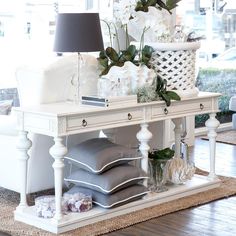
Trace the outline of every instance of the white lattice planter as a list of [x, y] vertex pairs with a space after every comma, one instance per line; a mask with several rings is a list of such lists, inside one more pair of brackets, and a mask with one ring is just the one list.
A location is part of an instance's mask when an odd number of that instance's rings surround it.
[[151, 60], [151, 63], [155, 71], [165, 79], [167, 80], [167, 86], [169, 90], [177, 89], [178, 94], [182, 97], [192, 97], [198, 95], [198, 90], [195, 86], [196, 71], [195, 67], [196, 61], [196, 50], [200, 48], [200, 42], [185, 42], [181, 43], [144, 43], [153, 47], [154, 51], [153, 56]]

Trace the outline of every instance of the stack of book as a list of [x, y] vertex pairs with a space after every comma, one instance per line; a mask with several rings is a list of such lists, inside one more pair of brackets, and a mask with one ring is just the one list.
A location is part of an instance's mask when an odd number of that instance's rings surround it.
[[118, 96], [108, 97], [90, 96], [82, 96], [82, 104], [87, 105], [99, 106], [103, 107], [120, 106], [130, 104], [128, 105], [133, 105], [137, 104], [137, 95], [127, 95], [125, 96]]

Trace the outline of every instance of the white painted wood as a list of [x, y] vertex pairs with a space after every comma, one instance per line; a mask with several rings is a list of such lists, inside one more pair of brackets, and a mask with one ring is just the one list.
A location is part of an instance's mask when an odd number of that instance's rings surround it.
[[206, 124], [205, 124], [208, 130], [208, 134], [210, 150], [210, 167], [209, 178], [214, 179], [218, 178], [215, 173], [215, 159], [216, 141], [216, 137], [217, 135], [216, 130], [219, 126], [220, 125], [219, 121], [215, 118], [216, 114], [215, 113], [211, 113], [209, 118], [206, 122]]
[[19, 152], [18, 157], [19, 167], [21, 171], [21, 177], [20, 175], [21, 180], [20, 197], [20, 203], [18, 207], [17, 206], [17, 211], [21, 211], [27, 207], [28, 206], [27, 201], [26, 190], [27, 192], [27, 163], [29, 158], [28, 151], [32, 145], [32, 143], [28, 138], [27, 136], [28, 132], [24, 131], [20, 130], [22, 131], [19, 131], [17, 146], [16, 148], [17, 148]]
[[181, 142], [182, 126], [182, 118], [175, 118], [177, 119], [172, 119], [172, 120], [175, 125], [174, 131], [175, 135], [175, 158], [180, 158], [181, 156]]
[[22, 222], [35, 226], [54, 233], [61, 233], [104, 220], [110, 219], [114, 217], [149, 207], [155, 206], [162, 203], [172, 201], [179, 198], [188, 196], [220, 186], [220, 180], [209, 180], [207, 177], [195, 175], [192, 180], [182, 185], [174, 185], [170, 187], [168, 191], [160, 193], [151, 193], [144, 197], [143, 199], [132, 202], [125, 205], [107, 210], [97, 206], [91, 210], [87, 212], [81, 213], [71, 213], [67, 215], [63, 216], [62, 220], [56, 224], [52, 219], [46, 219], [40, 218], [36, 216], [34, 206], [28, 208], [23, 212], [15, 212], [15, 219]]
[[[142, 155], [141, 166], [141, 167], [147, 174], [148, 168], [148, 152], [150, 148], [150, 146], [148, 144], [152, 137], [152, 133], [148, 130], [148, 124], [146, 123], [144, 123], [139, 126], [141, 126], [141, 130], [138, 132], [136, 136], [140, 143], [139, 149]], [[147, 186], [147, 180], [145, 180], [144, 183], [145, 186]]]
[[56, 210], [55, 217], [54, 215], [55, 220], [61, 220], [62, 216], [61, 205], [62, 193], [63, 181], [63, 177], [64, 161], [63, 159], [65, 155], [67, 152], [67, 148], [62, 144], [63, 139], [59, 137], [55, 137], [54, 140], [55, 144], [51, 147], [49, 152], [54, 159], [53, 167], [54, 169], [55, 189], [55, 202]]
[[[159, 204], [159, 203], [176, 199], [183, 196], [186, 196], [215, 187], [219, 186], [219, 181], [215, 179], [214, 163], [215, 131], [218, 124], [214, 115], [218, 110], [217, 100], [220, 94], [216, 93], [200, 92], [198, 96], [193, 98], [187, 98], [180, 101], [173, 101], [167, 112], [164, 101], [158, 101], [147, 103], [131, 105], [129, 104], [121, 106], [107, 108], [82, 105], [76, 105], [73, 103], [56, 103], [46, 104], [34, 107], [24, 107], [16, 108], [20, 130], [20, 140], [23, 140], [19, 146], [21, 153], [20, 159], [23, 159], [21, 167], [24, 178], [22, 173], [21, 210], [15, 210], [15, 219], [47, 230], [56, 233], [64, 232], [78, 227], [127, 213], [132, 211]], [[147, 172], [148, 164], [148, 153], [149, 147], [148, 143], [152, 137], [152, 133], [148, 129], [148, 124], [152, 122], [174, 119], [179, 122], [183, 116], [211, 113], [210, 118], [207, 124], [209, 131], [211, 142], [210, 149], [211, 167], [210, 178], [202, 180], [201, 178], [193, 179], [185, 185], [176, 187], [170, 190], [165, 193], [159, 194], [153, 198], [147, 198], [110, 210], [97, 210], [97, 208], [85, 214], [70, 214], [67, 216], [62, 215], [61, 210], [62, 183], [63, 169], [64, 167], [63, 158], [67, 151], [66, 147], [62, 143], [62, 137], [75, 134], [80, 134], [95, 131], [110, 129], [140, 124], [142, 129], [137, 133], [137, 137], [141, 144], [140, 149], [143, 156], [142, 167]], [[25, 177], [27, 173], [26, 165], [28, 157], [27, 151], [31, 145], [27, 138], [27, 132], [37, 133], [54, 137], [55, 143], [49, 151], [55, 160], [53, 165], [55, 176], [56, 210], [56, 216], [52, 219], [43, 219], [36, 217], [31, 208], [27, 207], [25, 191]], [[179, 124], [176, 125], [179, 129]], [[179, 137], [179, 131], [177, 132]]]

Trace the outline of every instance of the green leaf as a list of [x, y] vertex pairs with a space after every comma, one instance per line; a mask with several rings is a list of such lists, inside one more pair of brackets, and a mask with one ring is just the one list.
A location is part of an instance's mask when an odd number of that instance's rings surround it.
[[115, 49], [111, 47], [107, 47], [106, 50], [106, 54], [110, 59], [111, 60], [115, 62], [118, 61], [119, 57], [119, 56]]
[[179, 95], [173, 91], [167, 91], [166, 93], [168, 97], [169, 95], [170, 99], [180, 101], [181, 99]]
[[162, 96], [161, 96], [165, 102], [167, 106], [170, 106], [171, 104], [171, 100], [166, 93], [162, 93]]
[[122, 67], [124, 64], [124, 62], [119, 61], [114, 64], [116, 66]]
[[146, 4], [146, 6], [156, 6], [157, 0], [148, 0]]
[[105, 50], [101, 50], [103, 51], [100, 51], [99, 56], [99, 58], [103, 59], [107, 58], [107, 56]]
[[166, 3], [166, 5], [169, 11], [177, 7], [178, 5], [176, 4], [182, 0], [167, 0]]
[[126, 51], [134, 58], [137, 54], [136, 46], [132, 45], [130, 45], [127, 49]]
[[161, 90], [163, 87], [163, 80], [160, 75], [157, 75], [156, 82], [156, 90], [157, 92]]
[[121, 55], [119, 59], [119, 61], [126, 62], [124, 61], [129, 61], [134, 62], [132, 61], [136, 58], [135, 57], [137, 54], [138, 53], [135, 46], [134, 45], [130, 45], [127, 49], [127, 50], [122, 51]]
[[143, 5], [140, 1], [138, 2], [137, 3], [135, 9], [135, 11], [142, 11], [143, 7]]
[[143, 53], [147, 55], [150, 55], [151, 56], [154, 51], [154, 50], [151, 46], [145, 45], [142, 50]]
[[141, 57], [142, 62], [146, 65], [148, 65], [149, 62], [152, 56], [152, 54], [154, 50], [151, 46], [145, 45], [142, 50], [142, 59]]
[[100, 65], [106, 68], [108, 67], [108, 59], [107, 58], [101, 59], [103, 58], [98, 58], [98, 61]]
[[148, 158], [155, 160], [160, 159], [171, 159], [174, 155], [175, 151], [169, 148], [165, 148], [165, 149], [150, 151], [148, 154]]
[[166, 5], [162, 0], [157, 0], [158, 7], [159, 6], [162, 10], [162, 8], [166, 10], [171, 14], [172, 14]]

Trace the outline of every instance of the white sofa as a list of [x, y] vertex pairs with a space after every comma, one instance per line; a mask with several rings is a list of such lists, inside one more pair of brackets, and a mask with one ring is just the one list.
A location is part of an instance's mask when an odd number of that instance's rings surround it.
[[[19, 96], [21, 106], [29, 106], [43, 103], [47, 103], [65, 101], [69, 98], [73, 98], [74, 89], [71, 83], [72, 77], [76, 75], [77, 55], [68, 55], [70, 56], [56, 57], [44, 59], [38, 62], [34, 62], [29, 65], [18, 68], [16, 72], [17, 85]], [[17, 160], [18, 152], [16, 148], [17, 136], [17, 131], [16, 118], [13, 110], [10, 116], [0, 115], [0, 187], [6, 188], [18, 192], [20, 191], [19, 178], [19, 170]], [[29, 134], [29, 138], [34, 142], [29, 152], [30, 157], [28, 163], [28, 176], [27, 193], [30, 193], [51, 188], [54, 186], [53, 170], [52, 166], [53, 160], [48, 151], [53, 144], [52, 138], [37, 134]], [[86, 93], [93, 93], [96, 89], [96, 85], [93, 81], [98, 76], [95, 58], [90, 56], [84, 56], [83, 66], [81, 69], [81, 88], [86, 85], [85, 81], [95, 84], [88, 89], [87, 88]], [[98, 132], [88, 133], [81, 136], [76, 135], [69, 138], [67, 144], [69, 146], [87, 139], [93, 136], [97, 136]]]

